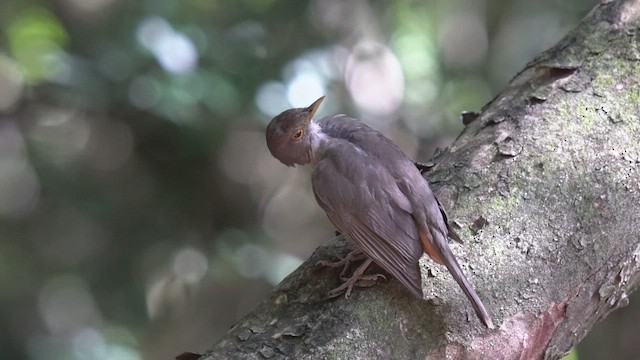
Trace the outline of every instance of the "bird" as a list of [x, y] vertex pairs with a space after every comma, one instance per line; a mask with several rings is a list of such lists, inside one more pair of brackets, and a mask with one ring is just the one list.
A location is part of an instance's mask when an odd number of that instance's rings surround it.
[[[348, 297], [355, 282], [365, 279], [374, 280], [385, 275], [364, 275], [366, 268], [373, 262], [394, 277], [415, 296], [423, 298], [419, 259], [425, 252], [438, 264], [445, 265], [468, 299], [481, 322], [490, 329], [494, 328], [492, 319], [474, 288], [466, 277], [448, 245], [447, 237], [463, 242], [448, 224], [447, 215], [413, 160], [407, 155], [391, 140], [375, 129], [356, 119], [342, 114], [314, 119], [314, 115], [326, 97], [322, 96], [308, 107], [290, 109], [282, 112], [271, 120], [266, 129], [266, 143], [273, 156], [286, 166], [308, 165], [312, 167], [311, 181], [314, 196], [332, 224], [358, 246], [358, 250], [338, 263], [346, 264], [341, 276], [345, 283], [329, 292], [330, 297], [343, 292]], [[363, 264], [348, 278], [342, 277], [349, 262], [366, 257]]]

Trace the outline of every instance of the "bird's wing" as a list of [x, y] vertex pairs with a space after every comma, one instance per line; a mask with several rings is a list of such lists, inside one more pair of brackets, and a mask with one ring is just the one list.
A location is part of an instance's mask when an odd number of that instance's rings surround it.
[[380, 266], [396, 278], [417, 296], [422, 298], [421, 279], [418, 261], [423, 252], [412, 213], [411, 203], [400, 190], [392, 176], [374, 157], [369, 156], [352, 144], [344, 142], [338, 142], [317, 162], [312, 178], [314, 193], [319, 204], [325, 211], [330, 221], [353, 241], [371, 258]]
[[[323, 131], [332, 137], [342, 139], [364, 150], [367, 154], [385, 158], [389, 161], [397, 165], [401, 162], [406, 162], [408, 158], [392, 141], [382, 135], [376, 130], [362, 122], [344, 115], [336, 115], [324, 118], [319, 121]], [[460, 237], [449, 224], [446, 213], [440, 202], [436, 199], [437, 205], [444, 219], [448, 236], [459, 243], [463, 242]], [[421, 174], [429, 168], [428, 165], [415, 162], [411, 162], [419, 170]], [[421, 176], [421, 181], [428, 181]], [[434, 196], [430, 194], [424, 195], [428, 197]], [[409, 174], [404, 173], [405, 176]]]

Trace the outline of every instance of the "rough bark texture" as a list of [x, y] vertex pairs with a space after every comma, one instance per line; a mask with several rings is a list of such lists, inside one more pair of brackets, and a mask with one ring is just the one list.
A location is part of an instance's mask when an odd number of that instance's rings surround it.
[[640, 280], [640, 50], [640, 1], [602, 1], [572, 33], [527, 66], [465, 129], [456, 142], [433, 158], [435, 165], [427, 175], [466, 244], [452, 246], [499, 328], [490, 332], [480, 324], [460, 289], [444, 269], [423, 257], [423, 284], [427, 300], [415, 299], [393, 279], [366, 289], [356, 289], [351, 299], [323, 300], [323, 295], [338, 284], [338, 269], [312, 273], [315, 262], [336, 257], [347, 252], [347, 242], [339, 237], [317, 251], [311, 258], [277, 287], [269, 298], [239, 322], [202, 358], [207, 359], [516, 359], [559, 358], [611, 311], [628, 304], [628, 296]]

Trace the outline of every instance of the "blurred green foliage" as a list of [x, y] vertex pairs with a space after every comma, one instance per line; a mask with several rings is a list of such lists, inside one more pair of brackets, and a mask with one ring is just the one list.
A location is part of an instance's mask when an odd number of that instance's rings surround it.
[[64, 28], [53, 14], [40, 7], [22, 10], [19, 16], [9, 20], [6, 31], [10, 52], [21, 68], [26, 80], [31, 83], [41, 82], [56, 71], [50, 68], [50, 59], [61, 51], [68, 42], [68, 36]]
[[0, 5], [0, 318], [0, 359], [166, 359], [184, 351], [203, 351], [333, 232], [311, 197], [305, 170], [285, 169], [271, 158], [264, 143], [263, 130], [270, 117], [287, 108], [315, 100], [320, 93], [328, 95], [324, 113], [344, 112], [355, 115], [383, 130], [419, 159], [426, 160], [436, 146], [444, 146], [463, 128], [457, 116], [464, 110], [479, 110], [526, 62], [561, 38], [596, 1], [402, 1], [194, 0], [179, 1], [67, 0], [5, 0]]

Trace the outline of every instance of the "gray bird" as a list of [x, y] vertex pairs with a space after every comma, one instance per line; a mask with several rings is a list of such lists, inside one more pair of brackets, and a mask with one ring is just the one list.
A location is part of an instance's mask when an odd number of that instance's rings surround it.
[[287, 166], [311, 164], [313, 169], [312, 178], [313, 191], [317, 201], [335, 227], [353, 241], [368, 258], [343, 285], [331, 291], [330, 296], [345, 291], [347, 297], [357, 280], [376, 278], [381, 275], [364, 275], [365, 268], [373, 261], [397, 279], [417, 297], [423, 298], [419, 265], [420, 258], [425, 251], [436, 263], [445, 265], [470, 301], [476, 313], [485, 326], [494, 328], [489, 314], [449, 248], [446, 237], [461, 241], [449, 226], [443, 209], [412, 160], [389, 139], [374, 129], [355, 119], [343, 115], [329, 116], [315, 121], [313, 117], [323, 100], [323, 96], [308, 107], [286, 110], [274, 118], [267, 127], [266, 136], [267, 145], [272, 155]]

